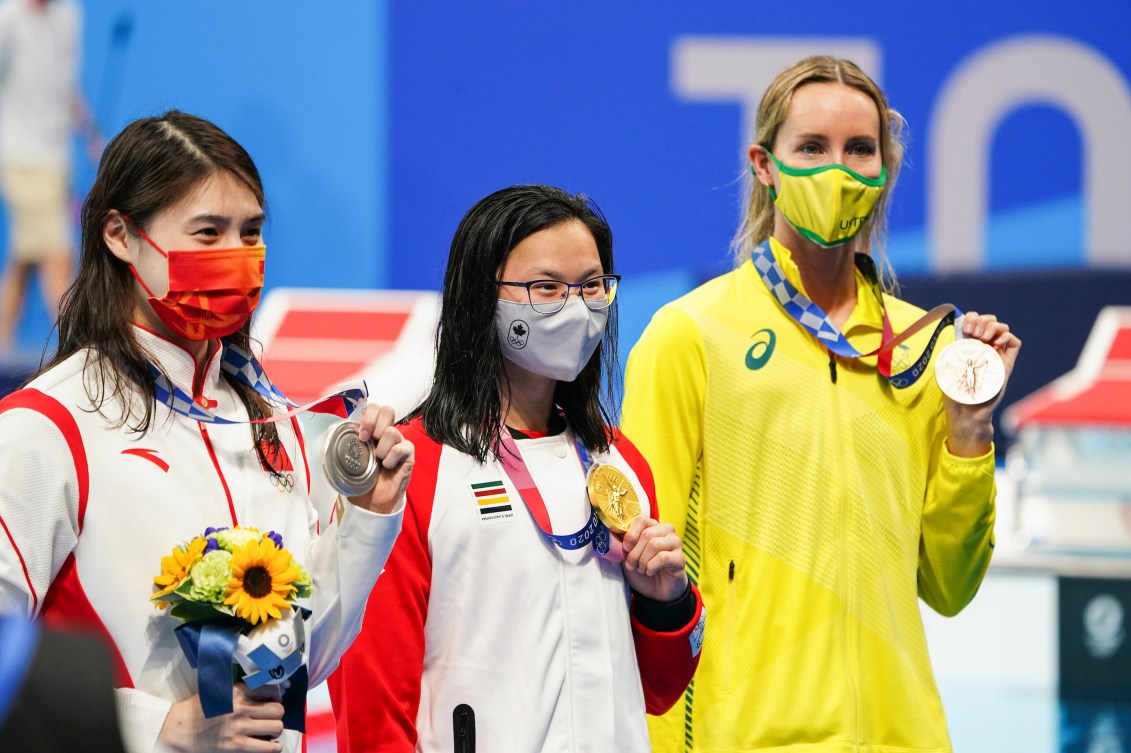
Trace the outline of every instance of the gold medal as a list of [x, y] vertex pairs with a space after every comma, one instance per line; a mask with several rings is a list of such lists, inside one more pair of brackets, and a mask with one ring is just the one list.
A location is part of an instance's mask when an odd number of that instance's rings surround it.
[[599, 518], [612, 532], [624, 534], [634, 521], [641, 513], [641, 504], [636, 491], [625, 474], [615, 466], [598, 464], [591, 467], [587, 475], [587, 487], [589, 499]]
[[982, 404], [995, 398], [1005, 385], [1005, 369], [1001, 357], [993, 347], [977, 339], [959, 339], [946, 346], [939, 354], [935, 366], [935, 376], [940, 389], [955, 402], [970, 405]]

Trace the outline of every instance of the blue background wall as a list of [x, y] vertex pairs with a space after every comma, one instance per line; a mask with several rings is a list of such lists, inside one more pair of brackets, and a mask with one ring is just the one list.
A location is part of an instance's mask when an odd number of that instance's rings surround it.
[[[586, 0], [552, 8], [540, 3], [490, 2], [456, 6], [437, 1], [396, 4], [392, 9], [392, 229], [394, 278], [408, 285], [435, 286], [443, 251], [461, 212], [485, 193], [513, 182], [542, 181], [589, 193], [604, 207], [617, 234], [622, 271], [632, 273], [689, 268], [712, 272], [720, 263], [736, 221], [743, 137], [739, 104], [687, 102], [672, 91], [672, 44], [683, 36], [828, 37], [831, 46], [839, 37], [868, 37], [882, 54], [882, 78], [890, 100], [908, 119], [910, 147], [892, 215], [893, 259], [900, 273], [926, 273], [932, 269], [925, 250], [925, 169], [931, 116], [944, 83], [965, 60], [987, 46], [1023, 34], [1054, 34], [1085, 43], [1131, 79], [1131, 5], [1124, 2], [1088, 2], [1086, 14], [1078, 5], [1060, 2], [911, 4], [881, 0], [856, 13], [833, 1], [806, 4], [733, 2], [652, 4], [645, 10]], [[1036, 103], [1007, 116], [998, 129], [989, 164], [993, 221], [987, 268], [1081, 265], [1081, 142], [1075, 126], [1061, 111]], [[1019, 219], [1016, 232], [1003, 234]]]
[[[296, 2], [194, 0], [190, 4], [141, 0], [99, 0], [83, 3], [86, 52], [82, 76], [83, 88], [107, 138], [131, 120], [176, 108], [211, 118], [244, 145], [255, 159], [264, 179], [268, 203], [268, 282], [269, 286], [377, 287], [387, 284], [390, 273], [385, 256], [388, 247], [389, 187], [386, 177], [389, 120], [388, 23], [386, 3], [359, 0], [342, 4], [335, 13], [315, 13], [316, 5]], [[51, 324], [41, 304], [35, 300], [19, 332], [23, 347], [38, 350]], [[77, 144], [74, 185], [78, 202], [93, 180], [94, 167]]]

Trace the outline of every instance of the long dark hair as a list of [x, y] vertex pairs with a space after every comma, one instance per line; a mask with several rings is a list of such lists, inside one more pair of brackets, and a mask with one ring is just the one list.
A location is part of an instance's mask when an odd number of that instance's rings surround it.
[[[422, 417], [424, 431], [431, 437], [481, 461], [499, 453], [495, 443], [503, 421], [501, 392], [510, 391], [495, 325], [498, 277], [510, 252], [526, 238], [539, 231], [571, 221], [581, 221], [593, 235], [605, 274], [614, 272], [611, 230], [599, 208], [583, 195], [571, 195], [557, 187], [528, 185], [502, 189], [477, 202], [462, 219], [453, 239], [444, 281], [433, 386], [424, 401], [409, 415]], [[615, 300], [610, 310], [604, 338], [578, 377], [571, 382], [558, 381], [554, 398], [578, 438], [591, 450], [604, 453], [610, 447], [607, 426], [612, 425], [613, 383], [617, 369], [617, 318]]]
[[[134, 303], [133, 278], [126, 263], [114, 256], [103, 240], [103, 226], [112, 209], [129, 217], [132, 228], [147, 231], [158, 214], [176, 204], [210, 176], [228, 172], [249, 189], [262, 207], [265, 203], [261, 178], [250, 156], [235, 140], [209, 121], [173, 109], [160, 116], [133, 121], [109, 142], [101, 159], [94, 183], [81, 208], [82, 254], [76, 278], [63, 296], [58, 321], [58, 350], [49, 363], [39, 369], [37, 376], [87, 348], [83, 377], [87, 395], [98, 412], [109, 399], [123, 406], [118, 425], [144, 435], [151, 425], [156, 404], [153, 376], [131, 325]], [[225, 375], [253, 419], [271, 416], [270, 406], [253, 389]], [[273, 424], [253, 424], [256, 451], [264, 458], [265, 445], [277, 448], [279, 436]], [[250, 322], [225, 339], [247, 351], [250, 343]], [[132, 397], [140, 391], [145, 396], [135, 412]]]

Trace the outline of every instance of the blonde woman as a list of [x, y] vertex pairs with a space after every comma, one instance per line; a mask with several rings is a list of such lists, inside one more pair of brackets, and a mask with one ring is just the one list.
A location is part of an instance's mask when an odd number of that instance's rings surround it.
[[[994, 464], [991, 417], [1000, 396], [980, 405], [962, 405], [943, 396], [932, 375], [936, 355], [955, 336], [948, 320], [937, 321], [886, 354], [871, 354], [925, 313], [893, 296], [883, 250], [887, 206], [902, 158], [901, 119], [872, 80], [849, 61], [815, 56], [781, 72], [762, 99], [749, 156], [750, 198], [736, 241], [737, 267], [659, 310], [629, 356], [623, 424], [654, 469], [658, 496], [685, 545], [689, 568], [711, 616], [697, 679], [674, 710], [651, 724], [654, 750], [950, 751], [943, 710], [930, 667], [917, 597], [946, 616], [956, 614], [974, 597], [993, 550]], [[963, 335], [990, 344], [1001, 356], [1008, 377], [1021, 343], [996, 317], [970, 312], [961, 321]]]

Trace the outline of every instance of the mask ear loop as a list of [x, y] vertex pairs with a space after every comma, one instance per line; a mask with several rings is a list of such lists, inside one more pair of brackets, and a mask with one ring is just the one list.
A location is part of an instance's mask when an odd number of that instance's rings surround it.
[[[119, 212], [118, 214], [123, 218], [128, 228], [132, 230], [145, 240], [148, 244], [165, 258], [168, 259], [168, 253], [159, 247], [147, 234], [134, 224], [126, 214]], [[157, 298], [147, 285], [138, 272], [133, 264], [127, 264], [130, 271], [148, 295], [152, 298]]]

